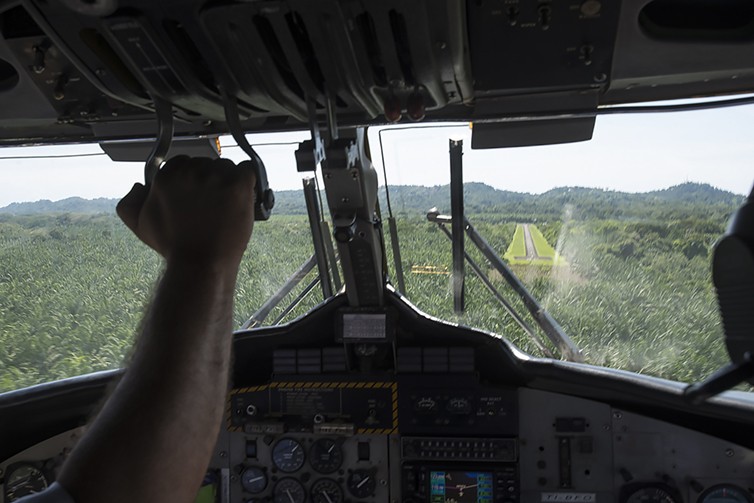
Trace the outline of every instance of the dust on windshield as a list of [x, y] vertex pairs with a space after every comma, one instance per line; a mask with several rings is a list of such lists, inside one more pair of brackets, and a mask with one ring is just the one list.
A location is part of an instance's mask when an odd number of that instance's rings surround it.
[[[754, 180], [743, 168], [754, 152], [742, 141], [719, 148], [711, 137], [718, 126], [707, 116], [708, 154], [703, 155], [681, 146], [684, 140], [703, 148], [705, 143], [695, 138], [661, 139], [649, 126], [618, 123], [617, 144], [595, 135], [595, 140], [581, 144], [479, 152], [470, 150], [469, 125], [433, 130], [370, 132], [373, 154], [382, 150], [389, 191], [379, 189], [383, 217], [396, 217], [407, 298], [428, 314], [499, 334], [532, 356], [559, 355], [499, 272], [467, 239], [465, 248], [488, 280], [532, 328], [539, 342], [513, 319], [470, 266], [466, 266], [466, 308], [463, 314], [454, 313], [451, 283], [451, 243], [440, 227], [426, 218], [430, 207], [449, 214], [448, 137], [463, 137], [466, 218], [560, 326], [589, 363], [687, 382], [701, 380], [727, 361], [709, 269], [711, 248]], [[162, 262], [130, 233], [114, 215], [115, 194], [82, 193], [82, 198], [46, 197], [42, 191], [23, 197], [3, 194], [0, 213], [0, 391], [122, 366]], [[284, 184], [268, 160], [271, 187], [276, 188], [277, 204], [271, 220], [257, 225], [240, 273], [235, 306], [235, 325], [241, 327], [314, 253], [299, 176], [292, 167]], [[313, 269], [265, 319], [264, 324], [284, 322], [308, 311], [324, 299]], [[38, 160], [6, 161], [0, 167], [1, 187], [20, 170], [30, 170]], [[389, 279], [398, 282], [385, 224]], [[37, 177], [38, 184], [58, 184], [52, 176]], [[373, 159], [383, 182], [383, 157]], [[102, 165], [110, 161], [102, 157], [91, 160]]]

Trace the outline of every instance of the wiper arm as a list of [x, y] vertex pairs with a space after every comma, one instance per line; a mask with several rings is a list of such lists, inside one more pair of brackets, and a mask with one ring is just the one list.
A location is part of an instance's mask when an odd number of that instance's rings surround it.
[[[465, 217], [464, 220], [464, 228], [468, 237], [519, 296], [534, 319], [550, 340], [555, 345], [566, 360], [577, 362], [583, 362], [583, 355], [574, 342], [568, 337], [563, 329], [557, 322], [539, 303], [514, 273], [508, 267], [489, 244], [476, 230]], [[452, 217], [445, 215], [441, 215], [434, 209], [428, 212], [427, 219], [441, 227], [452, 224]], [[542, 343], [535, 338], [535, 342], [539, 342], [538, 346]], [[520, 318], [513, 317], [518, 322]]]

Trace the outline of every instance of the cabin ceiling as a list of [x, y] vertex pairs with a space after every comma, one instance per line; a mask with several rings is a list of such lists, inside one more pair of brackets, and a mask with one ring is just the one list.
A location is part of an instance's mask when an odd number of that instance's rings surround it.
[[155, 133], [153, 97], [169, 101], [175, 109], [177, 135], [193, 136], [226, 133], [222, 92], [237, 96], [245, 130], [252, 132], [308, 129], [307, 97], [322, 121], [329, 101], [340, 126], [376, 125], [394, 122], [447, 121], [493, 122], [507, 117], [546, 113], [591, 112], [604, 105], [751, 92], [754, 82], [754, 2], [741, 0], [567, 1], [535, 0], [323, 0], [255, 1], [39, 0], [3, 3], [0, 19], [0, 142], [5, 145], [147, 137]]

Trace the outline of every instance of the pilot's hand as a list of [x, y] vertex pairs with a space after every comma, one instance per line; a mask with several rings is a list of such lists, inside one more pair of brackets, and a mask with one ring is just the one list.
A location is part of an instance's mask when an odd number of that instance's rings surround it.
[[250, 163], [235, 164], [227, 159], [190, 158], [185, 156], [179, 156], [168, 161], [157, 174], [150, 189], [137, 183], [127, 195], [117, 205], [116, 211], [125, 224], [145, 243], [166, 258], [167, 262], [184, 261], [223, 266], [237, 267], [245, 250], [252, 231], [254, 216], [254, 200], [255, 176]]

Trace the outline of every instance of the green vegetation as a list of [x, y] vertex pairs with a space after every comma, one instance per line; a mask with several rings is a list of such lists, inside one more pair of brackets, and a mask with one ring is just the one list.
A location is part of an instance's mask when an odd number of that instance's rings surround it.
[[[692, 184], [653, 193], [632, 195], [585, 189], [558, 189], [539, 196], [501, 192], [476, 183], [466, 186], [466, 200], [474, 209], [466, 214], [475, 227], [499, 253], [509, 249], [520, 232], [515, 222], [537, 222], [531, 239], [556, 244], [567, 265], [549, 268], [512, 265], [515, 271], [585, 353], [587, 362], [684, 381], [695, 381], [711, 373], [727, 361], [709, 270], [709, 247], [724, 230], [727, 217], [744, 198]], [[81, 214], [91, 210], [70, 202], [64, 214], [52, 203], [40, 214], [14, 215], [0, 209], [0, 391], [123, 365], [161, 265], [159, 258], [131, 235], [112, 212]], [[256, 224], [253, 238], [240, 272], [234, 321], [238, 327], [313, 253], [301, 197], [292, 192], [270, 222]], [[413, 303], [431, 315], [504, 335], [523, 350], [538, 356], [538, 351], [469, 270], [467, 281], [467, 311], [462, 317], [454, 316], [450, 276], [438, 274], [406, 274], [406, 294]], [[445, 235], [422, 215], [432, 205], [442, 206], [448, 188], [399, 188], [390, 193], [397, 216], [405, 271], [415, 265], [447, 268], [451, 263], [451, 246]], [[521, 312], [526, 313], [519, 300], [469, 244], [466, 249]], [[286, 319], [302, 314], [322, 299], [317, 289]], [[280, 308], [268, 317], [269, 323], [282, 313]]]

